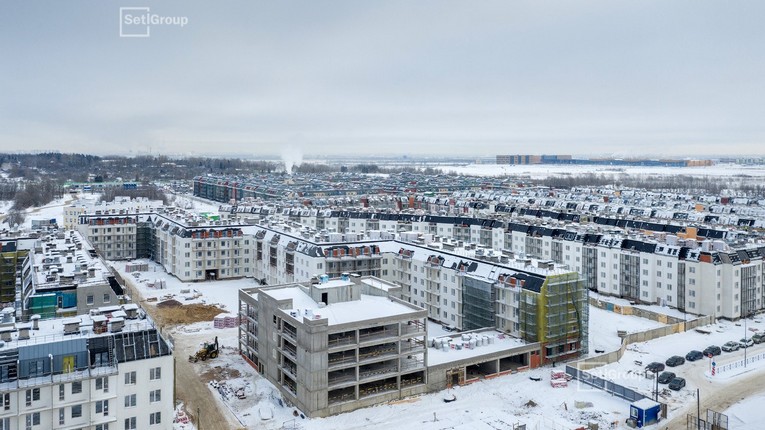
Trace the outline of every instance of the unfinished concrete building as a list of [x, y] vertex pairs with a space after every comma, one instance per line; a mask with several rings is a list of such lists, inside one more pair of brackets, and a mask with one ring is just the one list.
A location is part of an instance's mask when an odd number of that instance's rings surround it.
[[281, 391], [282, 397], [312, 417], [326, 416], [426, 392], [426, 310], [398, 299], [400, 287], [373, 277], [352, 277], [347, 275], [331, 280], [325, 274], [317, 280], [302, 284], [287, 284], [241, 290], [239, 294], [240, 310], [240, 352], [252, 365]]

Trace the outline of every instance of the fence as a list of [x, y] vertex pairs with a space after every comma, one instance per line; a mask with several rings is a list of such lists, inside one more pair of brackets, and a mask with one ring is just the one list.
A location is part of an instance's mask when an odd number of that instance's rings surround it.
[[716, 366], [715, 371], [716, 375], [721, 376], [722, 374], [730, 372], [737, 369], [742, 369], [753, 363], [758, 361], [765, 360], [765, 352], [764, 352], [746, 358], [746, 361], [742, 359], [720, 366]]
[[566, 368], [566, 373], [582, 383], [601, 390], [631, 402], [637, 401], [648, 397], [631, 389], [611, 381], [606, 380], [583, 370], [567, 365]]

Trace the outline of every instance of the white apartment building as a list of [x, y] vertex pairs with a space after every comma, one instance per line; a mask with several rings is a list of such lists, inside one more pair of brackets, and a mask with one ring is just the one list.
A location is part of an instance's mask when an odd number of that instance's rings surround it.
[[169, 346], [149, 321], [137, 319], [137, 306], [129, 305], [117, 310], [102, 308], [104, 314], [99, 312], [61, 320], [38, 321], [33, 324], [15, 322], [12, 314], [4, 312], [0, 330], [0, 430], [86, 429], [90, 430], [157, 429], [173, 429], [173, 410], [174, 362]]

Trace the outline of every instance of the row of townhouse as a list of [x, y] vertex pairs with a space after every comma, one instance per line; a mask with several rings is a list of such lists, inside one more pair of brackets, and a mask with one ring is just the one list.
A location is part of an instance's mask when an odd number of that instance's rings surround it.
[[765, 246], [752, 244], [734, 250], [721, 241], [700, 240], [691, 228], [684, 239], [671, 235], [661, 235], [655, 238], [644, 235], [629, 236], [619, 232], [575, 231], [570, 228], [556, 228], [515, 225], [511, 246], [512, 252], [548, 259], [567, 265], [582, 275], [589, 288], [600, 293], [624, 298], [637, 302], [667, 305], [692, 314], [736, 319], [762, 310], [765, 306], [765, 281], [762, 274], [765, 269]]
[[95, 199], [82, 198], [63, 208], [63, 215], [64, 219], [63, 226], [65, 230], [71, 230], [76, 229], [79, 224], [79, 216], [84, 214], [105, 215], [117, 215], [134, 214], [153, 211], [165, 206], [161, 200], [150, 200], [142, 197], [134, 198], [120, 196], [116, 196], [114, 200], [110, 202], [102, 202]]
[[148, 320], [138, 319], [137, 305], [123, 307], [95, 308], [88, 314], [57, 320], [36, 320], [32, 323], [21, 323], [15, 320], [12, 309], [3, 312], [0, 322], [0, 429], [16, 430], [69, 429], [106, 430], [169, 429], [173, 427], [173, 410], [174, 362], [169, 345]]
[[[721, 238], [736, 238], [735, 232], [702, 228], [644, 222], [628, 224], [606, 223], [588, 226], [555, 224], [545, 225], [516, 218], [509, 222], [491, 219], [350, 211], [270, 208], [268, 218], [289, 223], [306, 223], [289, 227], [298, 238], [343, 241], [354, 235], [379, 235], [386, 231], [397, 232], [397, 237], [411, 242], [421, 237], [438, 236], [466, 244], [475, 244], [511, 255], [528, 256], [563, 264], [580, 273], [590, 290], [639, 302], [661, 304], [677, 308], [691, 314], [715, 316], [734, 319], [762, 310], [765, 306], [764, 251], [762, 246], [752, 244], [732, 250]], [[630, 235], [621, 227], [647, 229], [646, 234]], [[323, 231], [315, 230], [314, 225], [323, 226]]]
[[[504, 234], [504, 229], [491, 220], [463, 219], [455, 226], [452, 222], [432, 225], [432, 220], [420, 218], [408, 220], [412, 231], [403, 231], [400, 236], [404, 240], [394, 240], [394, 235], [382, 231], [361, 232], [371, 224], [363, 217], [364, 227], [354, 226], [356, 218], [347, 220], [350, 226], [358, 229], [358, 233], [337, 233], [315, 236], [294, 224], [246, 225], [227, 220], [206, 223], [183, 211], [168, 212], [142, 215], [154, 231], [154, 260], [180, 279], [186, 281], [240, 277], [253, 277], [265, 286], [294, 282], [306, 282], [319, 273], [335, 277], [345, 273], [379, 277], [402, 285], [402, 299], [426, 309], [428, 317], [445, 325], [463, 329], [495, 327], [519, 337], [538, 337], [536, 319], [527, 316], [540, 312], [521, 312], [525, 302], [520, 291], [533, 291], [538, 294], [547, 279], [565, 279], [566, 290], [574, 295], [578, 308], [586, 308], [586, 292], [576, 273], [545, 262], [532, 263], [529, 259], [514, 260], [468, 243], [475, 240], [488, 244]], [[586, 330], [573, 329], [575, 341], [571, 343], [569, 333], [546, 336], [555, 343], [549, 355], [576, 355], [586, 348]], [[434, 234], [417, 232], [427, 227], [429, 232], [455, 228], [458, 239], [441, 242]], [[564, 318], [565, 324], [586, 325], [585, 310], [580, 309]], [[380, 219], [380, 223], [398, 223], [400, 219]], [[429, 244], [420, 240], [420, 236], [427, 236]], [[81, 215], [82, 222], [88, 221], [88, 216]]]
[[[333, 276], [346, 272], [384, 277], [393, 275], [393, 268], [383, 266], [384, 259], [376, 241], [397, 237], [405, 241], [416, 241], [423, 237], [438, 237], [464, 244], [474, 244], [509, 255], [528, 256], [566, 265], [580, 274], [589, 289], [639, 302], [664, 304], [690, 313], [735, 319], [762, 309], [765, 305], [762, 252], [756, 246], [730, 251], [721, 239], [710, 241], [707, 237], [717, 238], [722, 230], [661, 225], [644, 222], [629, 225], [636, 228], [663, 229], [677, 234], [660, 233], [657, 237], [626, 237], [618, 225], [592, 226], [541, 224], [516, 218], [509, 222], [495, 219], [293, 208], [253, 207], [246, 211], [223, 206], [224, 221], [209, 222], [188, 221], [189, 215], [158, 213], [148, 217], [155, 243], [153, 258], [183, 281], [240, 277], [253, 277], [268, 285], [309, 279], [314, 274], [327, 273]], [[458, 316], [446, 309], [446, 321], [461, 327]]]

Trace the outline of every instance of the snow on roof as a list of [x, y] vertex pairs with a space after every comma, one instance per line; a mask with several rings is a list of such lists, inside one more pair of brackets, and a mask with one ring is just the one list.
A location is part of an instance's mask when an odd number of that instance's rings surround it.
[[339, 287], [353, 285], [353, 282], [349, 280], [336, 279], [332, 279], [321, 283], [313, 285], [316, 288], [322, 289]]
[[361, 278], [360, 282], [374, 288], [376, 288], [387, 292], [391, 288], [395, 288], [399, 287], [398, 285], [382, 280], [378, 278]]
[[260, 294], [266, 294], [277, 300], [292, 299], [292, 308], [282, 310], [298, 322], [302, 324], [303, 318], [314, 319], [327, 319], [330, 326], [387, 317], [401, 316], [420, 311], [414, 308], [392, 300], [386, 297], [371, 296], [362, 294], [358, 300], [328, 304], [320, 309], [319, 304], [315, 301], [298, 286], [292, 286], [283, 288], [265, 289], [260, 290]]
[[[110, 334], [109, 332], [99, 333], [94, 333], [92, 330], [93, 322], [102, 323], [108, 319], [105, 316], [99, 315], [92, 316], [85, 314], [74, 317], [59, 319], [40, 320], [38, 323], [39, 330], [30, 330], [30, 339], [18, 339], [18, 335], [12, 334], [11, 340], [4, 342], [4, 345], [0, 347], [0, 351], [29, 345], [51, 343], [80, 338], [86, 338]], [[110, 322], [125, 321], [122, 332], [129, 332], [146, 330], [154, 328], [153, 324], [150, 319], [141, 320], [135, 319], [126, 321], [122, 318], [111, 318]], [[14, 332], [18, 329], [23, 328], [30, 328], [26, 326], [32, 323], [16, 323], [15, 328], [10, 326], [0, 330]], [[78, 325], [79, 331], [74, 333], [64, 334], [64, 325]]]
[[655, 407], [659, 405], [660, 404], [648, 398], [644, 398], [642, 399], [632, 403], [632, 406], [645, 410], [648, 409]]
[[[512, 337], [496, 330], [487, 330], [482, 332], [462, 334], [436, 338], [429, 340], [429, 347], [427, 355], [427, 365], [432, 366], [481, 356], [482, 355], [504, 351], [508, 351], [528, 344], [520, 339]], [[445, 341], [446, 345], [446, 349], [432, 347], [434, 340], [438, 343]], [[471, 344], [476, 345], [480, 342], [482, 345], [470, 347]]]

